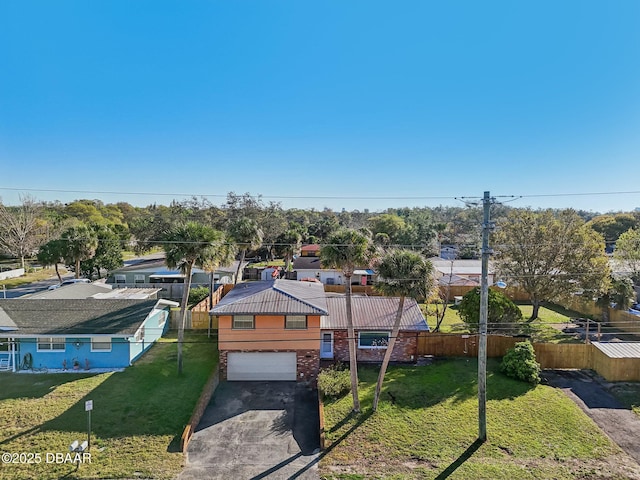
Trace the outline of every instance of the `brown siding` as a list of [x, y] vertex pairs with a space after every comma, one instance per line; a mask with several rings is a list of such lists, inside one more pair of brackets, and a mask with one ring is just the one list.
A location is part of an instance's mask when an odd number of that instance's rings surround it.
[[219, 320], [219, 350], [252, 351], [282, 351], [313, 350], [319, 348], [320, 330], [320, 315], [307, 315], [307, 329], [301, 330], [288, 330], [284, 328], [285, 319], [284, 315], [255, 315], [255, 329], [249, 330], [232, 330], [232, 315], [220, 315]]

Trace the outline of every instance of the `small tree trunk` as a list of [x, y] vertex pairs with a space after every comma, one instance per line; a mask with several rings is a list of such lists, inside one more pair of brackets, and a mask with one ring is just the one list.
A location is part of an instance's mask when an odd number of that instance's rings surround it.
[[241, 271], [245, 256], [246, 252], [246, 249], [242, 249], [241, 252], [239, 262], [234, 281], [234, 286], [240, 279]]
[[26, 273], [25, 263], [25, 259], [24, 255], [21, 255], [21, 264], [22, 268], [25, 272]]
[[353, 411], [357, 413], [360, 411], [360, 405], [358, 391], [358, 384], [357, 361], [356, 355], [357, 353], [357, 347], [353, 323], [353, 319], [351, 303], [351, 275], [344, 275], [347, 281], [346, 290], [346, 303], [347, 323], [349, 352], [350, 370], [351, 388], [353, 400]]
[[180, 322], [178, 328], [178, 342], [177, 349], [178, 371], [178, 375], [182, 374], [183, 366], [183, 356], [182, 354], [184, 337], [184, 333], [186, 321], [186, 310], [191, 282], [191, 275], [193, 264], [188, 264], [186, 273], [187, 277], [182, 299]]
[[538, 300], [533, 300], [532, 303], [533, 308], [532, 309], [532, 313], [530, 318], [529, 321], [532, 321], [538, 318], [540, 303]]
[[62, 283], [62, 279], [60, 274], [59, 271], [58, 264], [59, 263], [55, 262], [54, 263], [55, 272], [58, 278], [60, 283]]
[[405, 297], [404, 295], [400, 297], [398, 309], [393, 328], [380, 370], [374, 396], [372, 410], [373, 408], [374, 413], [377, 409], [382, 386], [388, 365], [390, 361], [395, 343], [399, 333], [402, 315], [404, 307]]
[[75, 262], [75, 277], [76, 279], [80, 278], [80, 260], [78, 257]]

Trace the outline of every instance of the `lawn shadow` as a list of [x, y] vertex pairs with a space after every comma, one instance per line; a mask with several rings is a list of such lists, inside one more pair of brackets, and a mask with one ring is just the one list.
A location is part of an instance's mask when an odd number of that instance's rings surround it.
[[478, 439], [476, 439], [460, 456], [443, 471], [434, 479], [437, 480], [443, 480], [447, 478], [451, 475], [463, 464], [481, 447], [484, 442]]
[[62, 373], [58, 374], [38, 373], [34, 374], [28, 373], [20, 373], [4, 372], [0, 374], [2, 386], [0, 390], [0, 401], [11, 399], [34, 399], [43, 397], [60, 386], [81, 378], [88, 378], [97, 374]]

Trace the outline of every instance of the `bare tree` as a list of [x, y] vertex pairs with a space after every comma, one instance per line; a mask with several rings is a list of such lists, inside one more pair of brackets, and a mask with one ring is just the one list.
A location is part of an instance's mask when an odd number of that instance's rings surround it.
[[10, 254], [16, 257], [20, 258], [22, 268], [25, 269], [25, 257], [32, 255], [45, 240], [43, 235], [44, 223], [40, 217], [41, 211], [40, 206], [32, 196], [20, 196], [21, 205], [14, 207], [9, 207], [0, 203], [0, 246]]

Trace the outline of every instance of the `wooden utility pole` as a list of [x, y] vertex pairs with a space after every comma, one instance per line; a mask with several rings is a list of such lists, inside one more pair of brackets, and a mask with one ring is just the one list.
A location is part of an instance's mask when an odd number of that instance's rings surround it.
[[489, 247], [489, 235], [493, 227], [490, 221], [490, 210], [491, 200], [489, 192], [485, 190], [483, 200], [482, 246], [480, 311], [479, 326], [478, 363], [478, 409], [479, 431], [478, 440], [483, 442], [487, 440], [486, 415], [486, 379], [487, 357], [487, 332], [488, 310], [488, 262], [491, 251]]

